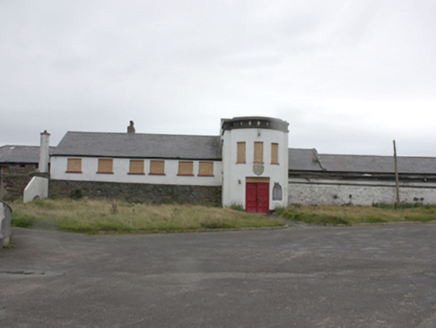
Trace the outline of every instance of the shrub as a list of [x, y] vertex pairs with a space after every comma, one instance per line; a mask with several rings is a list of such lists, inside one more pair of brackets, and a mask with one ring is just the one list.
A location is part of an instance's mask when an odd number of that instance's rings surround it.
[[72, 200], [73, 199], [77, 200], [82, 198], [83, 196], [81, 189], [73, 189], [75, 190], [71, 190], [70, 194], [69, 192], [69, 196]]
[[231, 204], [229, 208], [233, 210], [245, 212], [245, 211], [242, 205], [238, 204]]

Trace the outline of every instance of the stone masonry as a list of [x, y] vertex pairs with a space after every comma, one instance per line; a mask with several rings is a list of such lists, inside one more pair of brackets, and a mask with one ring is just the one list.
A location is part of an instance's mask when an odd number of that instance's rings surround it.
[[122, 199], [129, 201], [145, 202], [150, 203], [169, 203], [173, 202], [182, 203], [221, 203], [221, 187], [209, 186], [175, 185], [142, 184], [130, 183], [95, 182], [87, 181], [50, 180], [49, 197], [69, 197], [73, 194], [80, 194], [84, 197], [95, 198]]

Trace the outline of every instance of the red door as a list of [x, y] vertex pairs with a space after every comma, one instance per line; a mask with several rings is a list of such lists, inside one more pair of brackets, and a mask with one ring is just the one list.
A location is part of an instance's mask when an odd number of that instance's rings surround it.
[[246, 212], [251, 213], [269, 213], [269, 183], [260, 183], [246, 182]]

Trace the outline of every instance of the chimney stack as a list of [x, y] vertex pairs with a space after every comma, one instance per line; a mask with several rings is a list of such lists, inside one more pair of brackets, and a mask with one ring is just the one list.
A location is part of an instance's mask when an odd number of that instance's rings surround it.
[[41, 173], [48, 173], [49, 153], [49, 144], [50, 134], [49, 134], [46, 129], [45, 131], [41, 133], [40, 142], [40, 150], [39, 167], [38, 166], [40, 174]]
[[135, 132], [134, 123], [133, 121], [130, 121], [130, 125], [127, 128], [127, 133], [132, 134], [136, 133]]

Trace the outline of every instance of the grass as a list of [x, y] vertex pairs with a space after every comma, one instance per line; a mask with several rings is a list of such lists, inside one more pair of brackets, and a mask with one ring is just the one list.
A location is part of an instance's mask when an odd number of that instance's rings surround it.
[[373, 224], [391, 222], [419, 221], [424, 222], [432, 221], [436, 220], [436, 206], [417, 204], [402, 204], [395, 210], [393, 205], [381, 204], [377, 204], [374, 206], [335, 206], [331, 205], [307, 206], [297, 204], [286, 208], [281, 208], [276, 211], [276, 216], [289, 220], [320, 225], [350, 225], [362, 223], [369, 223]]
[[11, 226], [18, 227], [94, 234], [103, 232], [120, 233], [149, 232], [158, 232], [163, 231], [172, 232], [188, 230], [234, 228], [235, 229], [246, 227], [284, 226], [283, 222], [270, 219], [264, 216], [245, 213], [232, 209], [206, 206], [170, 204], [162, 205], [137, 204], [125, 202], [82, 199], [78, 200], [66, 199], [46, 200], [38, 200], [25, 204], [20, 201], [15, 201], [10, 204], [13, 210]]

